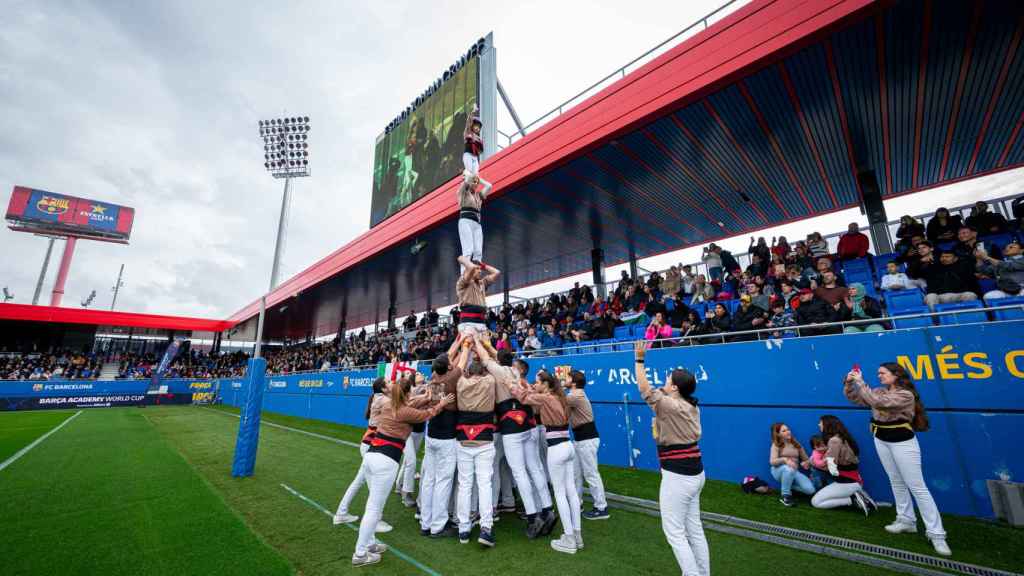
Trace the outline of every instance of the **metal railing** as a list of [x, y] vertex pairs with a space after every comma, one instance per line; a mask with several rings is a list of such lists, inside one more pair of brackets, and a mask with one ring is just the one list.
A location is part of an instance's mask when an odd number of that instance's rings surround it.
[[607, 75], [539, 117], [510, 135], [498, 129], [498, 134], [506, 139], [506, 145], [497, 144], [499, 148], [504, 148], [509, 146], [527, 132], [543, 123], [564, 113], [573, 103], [586, 96], [596, 89], [604, 87], [607, 82], [624, 78], [628, 70], [642, 61], [646, 63], [652, 55], [687, 33], [705, 30], [709, 27], [711, 21], [717, 16], [724, 17], [723, 12], [732, 5], [739, 3], [746, 3], [746, 0], [729, 0], [717, 8], [624, 65]]

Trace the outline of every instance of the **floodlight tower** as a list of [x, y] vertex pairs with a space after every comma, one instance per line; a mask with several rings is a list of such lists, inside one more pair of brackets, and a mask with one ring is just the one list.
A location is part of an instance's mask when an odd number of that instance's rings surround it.
[[[279, 283], [280, 262], [285, 242], [290, 198], [291, 178], [310, 176], [308, 134], [310, 130], [310, 120], [308, 116], [297, 116], [270, 119], [259, 121], [259, 132], [264, 144], [265, 159], [264, 168], [275, 178], [284, 180], [284, 187], [269, 288], [268, 293], [274, 290]], [[265, 315], [265, 296], [261, 300], [260, 315], [258, 321], [254, 357], [260, 357], [264, 315]]]

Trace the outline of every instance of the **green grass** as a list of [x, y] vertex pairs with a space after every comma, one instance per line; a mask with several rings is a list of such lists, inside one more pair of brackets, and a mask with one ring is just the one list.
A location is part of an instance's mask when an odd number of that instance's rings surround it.
[[73, 415], [75, 411], [56, 410], [58, 411], [32, 411], [0, 413], [0, 462], [4, 461], [39, 437], [57, 426], [66, 419]]
[[[0, 473], [0, 554], [3, 574], [48, 575], [52, 574], [159, 575], [199, 574], [280, 575], [292, 573], [283, 557], [260, 541], [165, 440], [147, 419], [148, 411], [136, 409], [91, 409], [82, 414]], [[0, 414], [0, 430], [16, 426], [16, 420]]]

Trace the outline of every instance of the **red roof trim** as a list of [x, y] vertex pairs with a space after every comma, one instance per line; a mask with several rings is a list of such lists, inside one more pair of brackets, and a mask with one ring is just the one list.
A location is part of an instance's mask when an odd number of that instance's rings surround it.
[[8, 320], [51, 323], [80, 324], [103, 326], [132, 327], [171, 330], [213, 332], [221, 332], [232, 328], [236, 323], [231, 321], [134, 313], [56, 307], [6, 303], [0, 305], [0, 320]]

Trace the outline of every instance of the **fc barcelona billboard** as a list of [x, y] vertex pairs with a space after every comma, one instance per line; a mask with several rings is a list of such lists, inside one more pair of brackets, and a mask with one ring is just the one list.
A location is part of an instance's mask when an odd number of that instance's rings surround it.
[[134, 209], [105, 202], [97, 201], [20, 186], [16, 186], [13, 190], [6, 215], [9, 226], [12, 230], [49, 234], [73, 236], [92, 239], [126, 243], [129, 239], [134, 217]]

